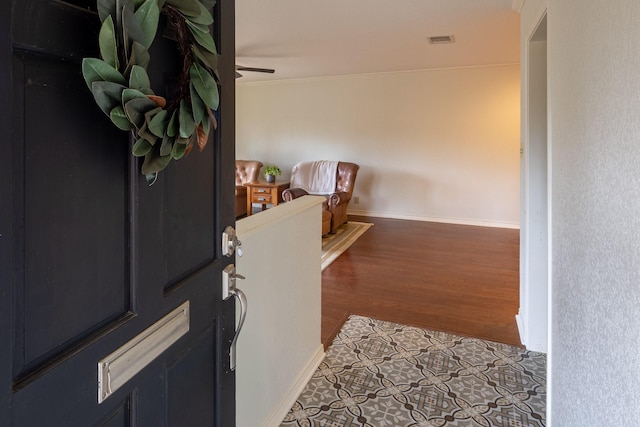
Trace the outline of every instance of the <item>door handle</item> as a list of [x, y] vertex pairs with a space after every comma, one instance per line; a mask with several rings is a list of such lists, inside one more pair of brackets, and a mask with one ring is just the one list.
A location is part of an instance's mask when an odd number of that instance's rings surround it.
[[245, 279], [243, 275], [236, 274], [236, 270], [234, 264], [229, 264], [223, 269], [222, 276], [222, 296], [223, 300], [226, 300], [232, 297], [232, 296], [238, 300], [240, 304], [240, 319], [236, 329], [235, 334], [230, 347], [230, 369], [233, 371], [236, 367], [236, 350], [237, 340], [245, 320], [247, 309], [247, 302], [246, 295], [241, 290], [236, 287], [236, 279]]

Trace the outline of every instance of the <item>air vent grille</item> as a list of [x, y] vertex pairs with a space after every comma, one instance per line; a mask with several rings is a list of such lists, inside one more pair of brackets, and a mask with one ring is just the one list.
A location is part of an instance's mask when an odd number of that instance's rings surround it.
[[433, 44], [447, 44], [454, 43], [455, 39], [453, 35], [447, 35], [445, 36], [434, 36], [428, 37], [430, 43]]

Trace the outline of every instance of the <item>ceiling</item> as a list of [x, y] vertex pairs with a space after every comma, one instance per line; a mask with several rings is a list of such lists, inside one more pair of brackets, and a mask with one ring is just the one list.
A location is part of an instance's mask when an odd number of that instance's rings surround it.
[[[519, 63], [519, 14], [512, 9], [512, 0], [236, 0], [236, 63], [243, 66], [273, 68], [277, 71], [273, 74], [244, 72], [238, 83], [333, 76], [514, 63]], [[428, 36], [454, 35], [454, 44], [429, 44]]]

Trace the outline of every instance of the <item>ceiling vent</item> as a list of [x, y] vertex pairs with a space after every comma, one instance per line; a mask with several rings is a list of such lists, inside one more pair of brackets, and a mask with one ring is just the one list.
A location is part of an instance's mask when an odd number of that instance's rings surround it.
[[433, 44], [447, 44], [454, 43], [455, 39], [453, 35], [447, 35], [445, 36], [434, 36], [428, 37], [430, 43]]

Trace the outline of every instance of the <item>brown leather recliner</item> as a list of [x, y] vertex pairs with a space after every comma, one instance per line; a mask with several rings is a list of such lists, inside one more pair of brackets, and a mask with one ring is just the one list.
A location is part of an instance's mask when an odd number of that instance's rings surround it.
[[235, 212], [236, 218], [247, 214], [247, 188], [243, 185], [248, 182], [254, 182], [258, 180], [260, 170], [263, 165], [261, 162], [253, 160], [236, 160], [235, 191]]
[[[302, 188], [298, 188], [292, 187], [284, 191], [282, 195], [285, 201], [289, 201], [307, 194], [323, 195], [328, 199], [323, 205], [323, 217], [322, 234], [335, 233], [338, 227], [347, 222], [347, 208], [352, 196], [359, 165], [347, 162], [338, 162], [336, 173], [336, 183], [334, 191], [330, 193], [322, 193], [322, 194], [310, 192]], [[300, 165], [308, 162], [304, 162], [294, 166], [294, 169]]]

